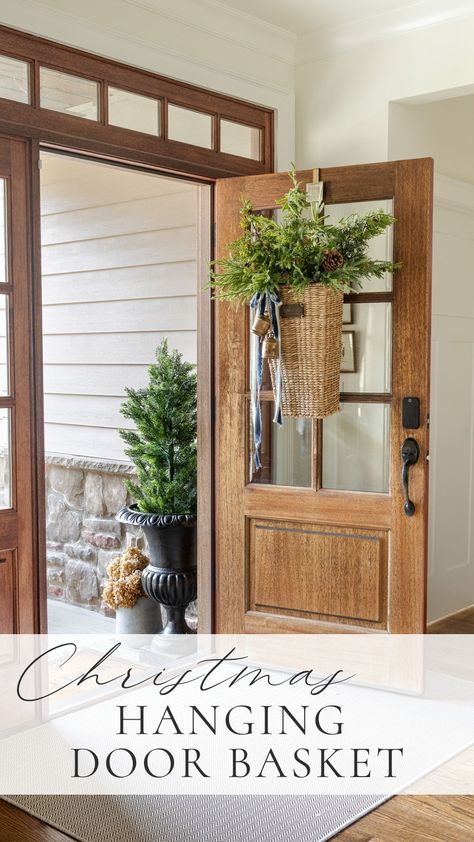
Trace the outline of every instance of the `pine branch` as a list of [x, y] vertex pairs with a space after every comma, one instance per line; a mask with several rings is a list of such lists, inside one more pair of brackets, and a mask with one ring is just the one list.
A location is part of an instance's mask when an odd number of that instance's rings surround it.
[[140, 389], [126, 388], [127, 398], [121, 406], [122, 415], [134, 424], [134, 429], [118, 430], [126, 446], [125, 453], [136, 466], [137, 480], [125, 480], [125, 486], [134, 497], [140, 511], [164, 514], [195, 514], [197, 501], [196, 482], [197, 459], [196, 448], [196, 378], [195, 367], [184, 361], [178, 351], [168, 352], [167, 340], [163, 340], [156, 353], [156, 362], [149, 367], [149, 382], [147, 387]]

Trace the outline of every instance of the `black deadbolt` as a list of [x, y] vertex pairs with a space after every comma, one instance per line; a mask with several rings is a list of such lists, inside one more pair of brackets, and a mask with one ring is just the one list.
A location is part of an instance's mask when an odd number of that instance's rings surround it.
[[409, 437], [404, 440], [401, 450], [401, 456], [403, 464], [402, 473], [402, 485], [405, 498], [404, 509], [405, 514], [410, 517], [415, 513], [415, 504], [410, 500], [409, 493], [409, 467], [417, 463], [419, 456], [419, 448], [418, 444], [414, 438]]

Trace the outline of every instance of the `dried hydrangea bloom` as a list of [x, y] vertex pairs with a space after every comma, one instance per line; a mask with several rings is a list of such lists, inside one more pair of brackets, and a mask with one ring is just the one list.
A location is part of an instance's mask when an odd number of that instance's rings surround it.
[[117, 606], [115, 594], [115, 584], [113, 581], [109, 581], [105, 587], [103, 591], [102, 597], [107, 606], [113, 609], [115, 609]]
[[148, 565], [148, 560], [144, 556], [143, 561], [136, 559], [128, 559], [124, 556], [122, 561], [120, 570], [121, 572], [121, 577], [128, 576], [138, 571], [139, 573]]
[[129, 547], [123, 555], [123, 559], [132, 559], [136, 558], [140, 560], [146, 558], [146, 557], [138, 547]]
[[149, 559], [139, 548], [135, 547], [129, 547], [121, 557], [122, 565], [125, 563], [133, 565], [133, 570], [142, 570], [149, 564]]
[[103, 600], [110, 608], [125, 607], [133, 607], [139, 598], [145, 595], [141, 582], [141, 571], [149, 564], [149, 560], [137, 547], [130, 547], [122, 556], [115, 559], [108, 565], [107, 570], [109, 581], [103, 592]]
[[120, 579], [115, 582], [115, 593], [116, 603], [118, 607], [132, 607], [136, 602], [136, 597], [133, 591], [130, 587], [126, 579]]
[[141, 583], [141, 575], [140, 571], [136, 571], [128, 576], [114, 581], [115, 589], [115, 595], [116, 605], [119, 607], [133, 607], [139, 598], [144, 595]]
[[128, 582], [130, 587], [138, 597], [144, 595], [144, 592], [142, 586], [142, 580], [141, 571], [136, 571], [126, 578]]
[[121, 574], [121, 558], [117, 556], [107, 567], [107, 575], [112, 579], [118, 579]]

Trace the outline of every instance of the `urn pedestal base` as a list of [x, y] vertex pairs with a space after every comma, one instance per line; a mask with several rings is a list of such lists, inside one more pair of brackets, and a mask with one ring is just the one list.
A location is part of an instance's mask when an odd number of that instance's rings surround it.
[[142, 574], [142, 582], [144, 591], [149, 597], [162, 605], [166, 609], [167, 619], [166, 625], [160, 633], [161, 635], [194, 634], [194, 630], [190, 629], [185, 620], [185, 611], [190, 602], [196, 599], [197, 593], [197, 567], [179, 570], [173, 570], [147, 565]]

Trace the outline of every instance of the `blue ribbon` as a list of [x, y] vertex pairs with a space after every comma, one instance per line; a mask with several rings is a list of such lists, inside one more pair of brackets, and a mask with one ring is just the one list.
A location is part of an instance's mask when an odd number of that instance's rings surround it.
[[[251, 394], [254, 461], [256, 470], [261, 469], [260, 448], [261, 450], [262, 422], [260, 395], [261, 391], [263, 368], [262, 341], [258, 335], [252, 334], [251, 374]], [[281, 426], [282, 422], [281, 401], [282, 395], [281, 356], [280, 327], [279, 309], [281, 302], [279, 296], [275, 293], [256, 293], [250, 303], [251, 309], [255, 311], [258, 316], [263, 317], [266, 309], [268, 310], [273, 334], [280, 344], [280, 353], [277, 366], [276, 382], [274, 422]]]

